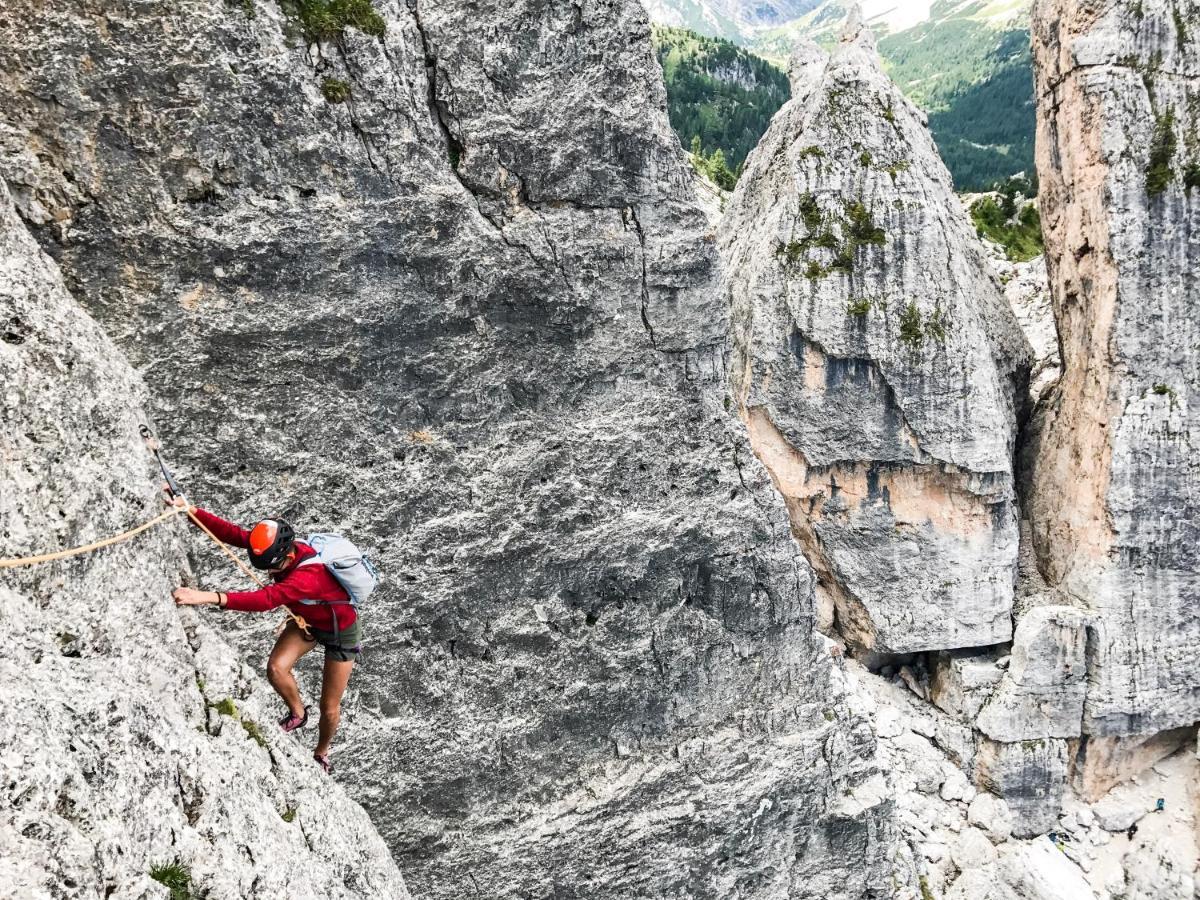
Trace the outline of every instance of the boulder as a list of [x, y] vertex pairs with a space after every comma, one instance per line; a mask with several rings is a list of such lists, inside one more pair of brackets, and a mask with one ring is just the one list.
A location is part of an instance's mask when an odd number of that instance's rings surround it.
[[931, 701], [945, 712], [965, 722], [973, 724], [975, 719], [1005, 674], [1005, 669], [998, 664], [999, 652], [976, 654], [967, 651], [940, 651], [934, 659], [930, 688]]
[[1012, 817], [1008, 805], [1004, 800], [986, 792], [980, 792], [969, 804], [967, 819], [970, 824], [982, 829], [994, 843], [1000, 843], [1008, 839], [1012, 832]]
[[1046, 605], [1027, 608], [1018, 619], [1009, 663], [1003, 677], [976, 718], [975, 727], [992, 740], [1011, 742], [1033, 739], [1078, 737], [1081, 729], [1087, 670], [1086, 656], [1088, 612], [1073, 607]]

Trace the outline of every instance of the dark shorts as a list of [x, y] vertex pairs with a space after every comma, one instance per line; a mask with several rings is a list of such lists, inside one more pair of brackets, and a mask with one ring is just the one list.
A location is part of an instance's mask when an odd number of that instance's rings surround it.
[[314, 640], [323, 646], [326, 659], [338, 661], [357, 661], [361, 650], [361, 638], [362, 632], [360, 619], [356, 619], [352, 625], [337, 634], [331, 631], [325, 631], [310, 625], [310, 631]]

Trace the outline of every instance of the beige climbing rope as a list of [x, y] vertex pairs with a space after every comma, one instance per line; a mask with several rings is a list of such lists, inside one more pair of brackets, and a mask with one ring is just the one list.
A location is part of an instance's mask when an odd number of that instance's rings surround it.
[[33, 565], [67, 558], [92, 552], [99, 549], [121, 543], [150, 529], [185, 510], [175, 507], [134, 528], [120, 534], [82, 546], [56, 552], [31, 557], [0, 559], [0, 568], [11, 568]]

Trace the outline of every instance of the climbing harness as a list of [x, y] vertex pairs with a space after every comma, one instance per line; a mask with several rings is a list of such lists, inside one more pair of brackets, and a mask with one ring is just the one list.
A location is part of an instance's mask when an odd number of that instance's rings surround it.
[[[202, 530], [233, 563], [260, 588], [265, 587], [265, 583], [201, 522], [194, 512], [194, 508], [185, 498], [161, 456], [159, 443], [147, 425], [141, 425], [138, 431], [154, 457], [167, 484], [167, 490], [172, 499], [180, 498], [184, 500], [184, 506], [173, 506], [159, 515], [136, 527], [116, 535], [78, 547], [30, 557], [0, 559], [0, 569], [28, 566], [72, 557], [91, 552], [126, 541], [182, 513], [186, 513], [193, 523]], [[284, 611], [288, 618], [281, 623], [276, 633], [281, 633], [289, 620], [295, 623], [305, 637], [312, 639], [309, 625], [303, 617], [295, 614], [285, 606]]]

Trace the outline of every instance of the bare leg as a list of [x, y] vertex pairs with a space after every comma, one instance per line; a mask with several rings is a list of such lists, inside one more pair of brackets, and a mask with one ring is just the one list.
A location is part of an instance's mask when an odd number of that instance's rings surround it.
[[326, 756], [329, 750], [340, 720], [340, 702], [354, 666], [354, 660], [338, 661], [326, 657], [324, 668], [320, 710], [319, 741], [314, 755]]
[[287, 626], [278, 638], [269, 658], [267, 669], [268, 679], [274, 689], [286, 703], [290, 712], [296, 716], [304, 716], [304, 707], [298, 686], [292, 671], [294, 664], [304, 655], [315, 647], [316, 643], [305, 639], [303, 635], [293, 622], [289, 622]]

